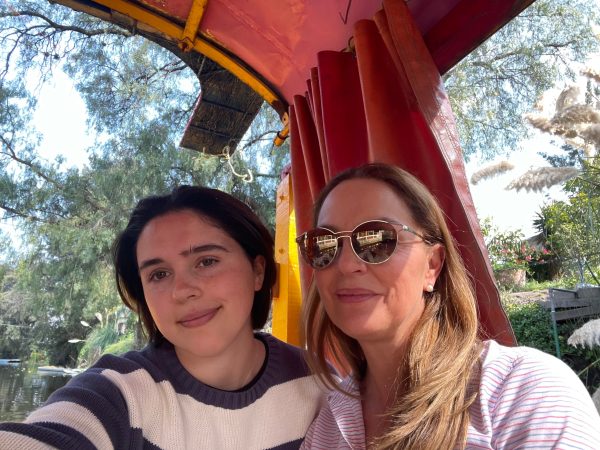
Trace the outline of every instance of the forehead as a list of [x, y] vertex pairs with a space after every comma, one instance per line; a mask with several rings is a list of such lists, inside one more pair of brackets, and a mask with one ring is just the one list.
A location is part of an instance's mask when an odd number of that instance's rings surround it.
[[383, 219], [394, 220], [409, 225], [414, 225], [413, 216], [405, 201], [385, 182], [372, 179], [363, 179], [362, 178], [343, 181], [330, 192], [324, 201], [318, 215], [317, 220], [317, 225], [330, 225], [338, 227], [351, 227], [366, 221], [376, 219]]
[[173, 246], [173, 250], [180, 250], [180, 247], [199, 243], [198, 240], [202, 241], [213, 240], [226, 240], [232, 238], [218, 225], [212, 219], [190, 210], [183, 210], [171, 212], [157, 217], [149, 221], [144, 227], [139, 237], [136, 250], [139, 256], [142, 253], [150, 252], [160, 246], [168, 248]]
[[143, 228], [141, 235], [148, 232], [165, 231], [165, 228], [171, 228], [175, 227], [180, 228], [189, 228], [193, 229], [197, 227], [202, 228], [213, 228], [222, 229], [213, 219], [193, 210], [187, 209], [179, 210], [171, 211], [165, 214], [160, 215], [150, 220]]

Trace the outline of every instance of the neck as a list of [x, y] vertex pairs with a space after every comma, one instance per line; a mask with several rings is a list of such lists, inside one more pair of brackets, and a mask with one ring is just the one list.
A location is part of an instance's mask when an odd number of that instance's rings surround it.
[[[402, 394], [404, 386], [401, 380], [405, 376], [402, 372], [403, 360], [406, 354], [404, 346], [395, 346], [387, 344], [381, 345], [374, 344], [366, 345], [361, 345], [367, 361], [367, 370], [360, 387], [366, 442], [370, 442], [375, 438], [384, 434], [390, 425], [389, 419], [385, 415], [393, 405], [397, 397]], [[385, 358], [380, 355], [387, 355]]]
[[[385, 408], [389, 407], [398, 393], [402, 386], [396, 384], [402, 379], [404, 374], [402, 373], [403, 361], [406, 354], [404, 347], [397, 348], [386, 345], [368, 345], [362, 347], [367, 363], [367, 370], [362, 385], [368, 392], [364, 393], [369, 397], [373, 397]], [[383, 359], [380, 355], [389, 355]]]
[[184, 354], [176, 349], [177, 355], [181, 363], [190, 374], [203, 383], [215, 388], [228, 391], [238, 390], [250, 383], [260, 370], [265, 360], [266, 352], [264, 344], [252, 334], [249, 338], [237, 344], [235, 348], [229, 348], [221, 354], [205, 357], [197, 357], [193, 355]]

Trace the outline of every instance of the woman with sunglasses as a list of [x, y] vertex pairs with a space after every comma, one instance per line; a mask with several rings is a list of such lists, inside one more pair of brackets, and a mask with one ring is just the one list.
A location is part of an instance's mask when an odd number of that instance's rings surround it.
[[44, 406], [30, 415], [25, 422], [0, 424], [0, 449], [60, 448], [67, 449], [297, 449], [316, 414], [323, 393], [306, 365], [301, 351], [259, 331], [267, 321], [276, 274], [271, 235], [251, 209], [228, 194], [209, 188], [182, 186], [168, 195], [145, 198], [137, 204], [125, 229], [116, 240], [113, 257], [118, 291], [124, 303], [139, 315], [151, 343], [144, 349], [119, 356], [106, 356], [52, 395]]
[[[315, 205], [314, 228], [298, 237], [297, 241], [303, 257], [314, 270], [314, 282], [305, 305], [305, 333], [310, 365], [324, 382], [332, 388], [328, 401], [309, 431], [302, 447], [320, 449], [437, 449], [600, 448], [600, 418], [584, 386], [574, 373], [558, 359], [533, 349], [504, 347], [492, 341], [479, 341], [476, 303], [468, 276], [444, 219], [443, 213], [432, 195], [417, 179], [401, 169], [382, 164], [371, 164], [341, 173], [325, 187]], [[330, 362], [351, 374], [339, 384], [328, 368]]]

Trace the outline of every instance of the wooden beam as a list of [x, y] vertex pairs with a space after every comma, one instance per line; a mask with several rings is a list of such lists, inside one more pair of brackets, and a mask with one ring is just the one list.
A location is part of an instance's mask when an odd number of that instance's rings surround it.
[[205, 11], [208, 0], [193, 0], [191, 8], [182, 34], [178, 44], [180, 49], [184, 51], [191, 51], [194, 47], [194, 41], [198, 33], [201, 21]]
[[277, 291], [274, 296], [274, 300], [272, 320], [272, 332], [275, 337], [294, 345], [301, 345], [301, 330], [300, 326], [302, 297], [301, 299], [300, 277], [297, 246], [295, 242], [296, 228], [292, 194], [291, 178], [288, 174], [278, 187], [276, 205], [275, 258], [279, 268], [278, 274]]

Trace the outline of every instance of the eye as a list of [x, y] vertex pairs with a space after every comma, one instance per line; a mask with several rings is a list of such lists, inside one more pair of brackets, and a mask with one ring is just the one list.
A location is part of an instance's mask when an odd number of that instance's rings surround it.
[[218, 259], [213, 257], [204, 257], [199, 259], [197, 263], [197, 267], [209, 267], [215, 265], [218, 261]]
[[152, 272], [149, 277], [150, 282], [155, 281], [159, 281], [165, 278], [169, 275], [167, 271], [163, 270], [159, 270]]

